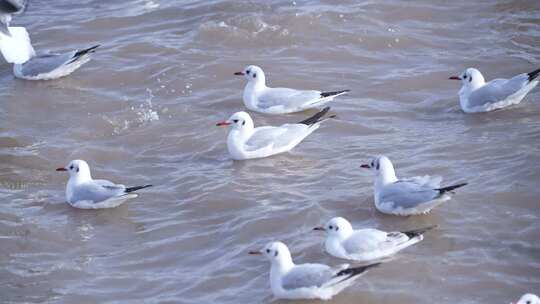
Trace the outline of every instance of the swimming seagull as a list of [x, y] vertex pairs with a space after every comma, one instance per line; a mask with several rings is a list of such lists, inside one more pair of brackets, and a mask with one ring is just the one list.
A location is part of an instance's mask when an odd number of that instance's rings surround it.
[[463, 85], [459, 92], [460, 104], [463, 111], [467, 113], [487, 112], [506, 107], [512, 105], [519, 104], [524, 97], [535, 87], [537, 86], [540, 80], [540, 68], [530, 73], [523, 73], [508, 79], [495, 79], [486, 83], [484, 78], [480, 71], [474, 68], [468, 68], [459, 76], [452, 76], [448, 79], [457, 80], [461, 80]]
[[362, 168], [369, 169], [375, 173], [374, 194], [375, 206], [380, 212], [395, 215], [413, 215], [429, 213], [433, 208], [450, 199], [450, 195], [453, 190], [467, 185], [467, 183], [462, 183], [446, 187], [440, 187], [440, 183], [443, 178], [426, 176], [406, 179], [398, 179], [391, 161], [385, 156], [380, 156], [374, 158], [370, 163], [361, 165]]
[[271, 88], [266, 86], [265, 77], [263, 70], [259, 66], [251, 65], [246, 67], [243, 71], [234, 73], [236, 75], [245, 76], [248, 82], [243, 93], [243, 100], [246, 107], [250, 110], [263, 113], [272, 114], [282, 114], [298, 112], [324, 105], [338, 96], [345, 94], [351, 90], [343, 90], [331, 92], [324, 92], [313, 90], [299, 90], [288, 88]]
[[380, 263], [357, 267], [349, 267], [348, 263], [337, 267], [332, 267], [322, 264], [315, 264], [309, 263], [296, 265], [292, 260], [290, 252], [287, 246], [281, 242], [271, 242], [265, 246], [263, 250], [251, 251], [248, 253], [252, 254], [263, 255], [271, 261], [270, 280], [271, 289], [275, 297], [279, 299], [318, 299], [327, 300], [331, 298], [353, 283], [362, 274], [366, 273], [367, 270], [380, 264]]
[[22, 13], [26, 9], [28, 1], [26, 0], [0, 0], [0, 32], [8, 36], [12, 36], [8, 28], [12, 18], [12, 14], [18, 14]]
[[62, 53], [45, 54], [36, 56], [21, 64], [15, 64], [13, 69], [15, 77], [28, 80], [50, 80], [55, 79], [69, 75], [91, 59], [90, 56], [100, 45], [96, 45], [89, 48], [81, 50], [74, 50]]
[[335, 116], [324, 117], [330, 108], [326, 107], [321, 111], [310, 117], [298, 123], [290, 124], [285, 124], [278, 127], [268, 126], [254, 128], [254, 124], [249, 114], [243, 111], [235, 113], [227, 120], [216, 124], [218, 126], [232, 126], [232, 130], [228, 134], [227, 145], [229, 153], [233, 159], [238, 160], [267, 157], [273, 155], [289, 151], [301, 142], [305, 138], [318, 128], [322, 122]]
[[[516, 304], [540, 304], [540, 298], [534, 294], [528, 293], [522, 296]], [[512, 302], [511, 304], [513, 304]]]
[[70, 175], [66, 188], [66, 199], [68, 203], [74, 207], [84, 209], [93, 209], [112, 208], [118, 206], [127, 200], [138, 196], [134, 191], [153, 186], [147, 185], [131, 187], [126, 187], [120, 184], [116, 184], [107, 180], [94, 180], [91, 175], [89, 166], [85, 160], [72, 160], [67, 166], [56, 169], [56, 171], [68, 171]]
[[345, 218], [339, 217], [335, 217], [327, 222], [324, 226], [314, 228], [314, 230], [325, 231], [327, 235], [325, 242], [325, 246], [326, 252], [335, 257], [360, 262], [367, 262], [382, 259], [391, 256], [400, 251], [423, 240], [423, 233], [436, 227], [437, 226], [431, 226], [414, 230], [399, 232], [387, 232], [376, 229], [364, 229], [354, 230], [349, 222]]
[[55, 79], [69, 75], [90, 60], [90, 56], [99, 46], [99, 44], [83, 50], [74, 50], [62, 53], [42, 54], [37, 55], [32, 46], [28, 33], [24, 27], [9, 27], [8, 31], [12, 34], [9, 36], [0, 33], [0, 51], [7, 61], [14, 64], [13, 69], [14, 75], [18, 78], [29, 80], [48, 80]]

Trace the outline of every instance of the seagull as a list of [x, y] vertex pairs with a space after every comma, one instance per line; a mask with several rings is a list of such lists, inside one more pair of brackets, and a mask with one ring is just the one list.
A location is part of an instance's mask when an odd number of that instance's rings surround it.
[[351, 90], [343, 90], [331, 92], [323, 92], [315, 90], [299, 90], [288, 88], [271, 88], [266, 86], [265, 77], [263, 70], [259, 66], [251, 65], [246, 67], [243, 71], [234, 73], [239, 76], [245, 76], [248, 82], [243, 93], [243, 100], [246, 107], [250, 110], [257, 112], [269, 114], [284, 114], [298, 112], [324, 105], [338, 96], [345, 94]]
[[4, 35], [11, 36], [11, 34], [8, 28], [12, 18], [12, 14], [18, 14], [22, 13], [26, 9], [28, 2], [27, 0], [0, 0], [0, 33], [3, 33]]
[[487, 112], [506, 107], [512, 105], [519, 104], [524, 97], [535, 87], [537, 86], [540, 80], [540, 68], [530, 73], [523, 73], [508, 79], [495, 79], [486, 83], [484, 78], [480, 71], [474, 68], [468, 68], [459, 76], [452, 76], [448, 79], [457, 80], [461, 80], [463, 84], [459, 92], [460, 106], [464, 112], [469, 113]]
[[69, 204], [74, 207], [84, 209], [94, 209], [113, 208], [118, 206], [127, 200], [138, 196], [135, 191], [153, 186], [147, 185], [131, 187], [126, 187], [120, 184], [116, 184], [107, 180], [96, 180], [92, 179], [90, 169], [86, 161], [82, 160], [72, 160], [67, 166], [56, 169], [56, 171], [68, 171], [70, 175], [66, 188], [66, 199]]
[[367, 262], [377, 260], [391, 256], [400, 251], [423, 240], [423, 233], [436, 227], [437, 226], [431, 226], [414, 230], [399, 232], [387, 232], [375, 229], [364, 229], [354, 230], [349, 222], [344, 217], [336, 217], [327, 222], [325, 226], [315, 227], [314, 230], [322, 231], [326, 231], [327, 235], [325, 242], [325, 248], [327, 253], [338, 258], [350, 260], [357, 262]]
[[409, 215], [425, 214], [430, 212], [433, 208], [450, 199], [450, 194], [454, 190], [468, 184], [462, 183], [440, 188], [442, 178], [426, 176], [403, 179], [397, 179], [392, 162], [385, 156], [374, 157], [370, 164], [364, 164], [360, 167], [369, 169], [375, 173], [374, 192], [375, 206], [381, 212], [387, 214], [408, 216]]
[[32, 57], [24, 63], [20, 64], [15, 64], [13, 69], [14, 75], [18, 78], [29, 80], [50, 80], [60, 78], [69, 75], [91, 59], [90, 56], [100, 45], [96, 45], [89, 48], [80, 50], [74, 50], [62, 53], [58, 53], [44, 54]]
[[278, 127], [268, 126], [254, 128], [254, 124], [249, 114], [243, 111], [235, 113], [227, 120], [216, 124], [218, 126], [227, 126], [231, 125], [232, 129], [229, 133], [227, 141], [228, 150], [233, 159], [238, 160], [261, 158], [289, 151], [301, 142], [305, 138], [319, 127], [321, 122], [336, 116], [333, 115], [323, 118], [330, 108], [328, 106], [314, 115], [298, 123], [290, 124], [285, 124]]
[[36, 54], [32, 46], [27, 30], [23, 27], [9, 27], [10, 36], [0, 33], [0, 51], [8, 63], [14, 63], [13, 70], [15, 77], [27, 80], [48, 80], [55, 79], [69, 75], [90, 60], [90, 56], [100, 45], [96, 45], [89, 48], [80, 50], [78, 49], [62, 53], [40, 54]]
[[[540, 299], [537, 295], [529, 293], [527, 293], [522, 296], [516, 304], [540, 304]], [[513, 304], [512, 302], [511, 304]]]
[[279, 299], [318, 299], [327, 300], [331, 298], [353, 283], [360, 275], [365, 273], [369, 269], [379, 265], [379, 263], [358, 267], [349, 267], [348, 263], [337, 267], [332, 267], [322, 264], [317, 264], [309, 263], [296, 265], [293, 261], [288, 247], [283, 242], [271, 242], [265, 246], [263, 250], [250, 251], [249, 254], [264, 255], [271, 261], [270, 278], [271, 289], [275, 297]]

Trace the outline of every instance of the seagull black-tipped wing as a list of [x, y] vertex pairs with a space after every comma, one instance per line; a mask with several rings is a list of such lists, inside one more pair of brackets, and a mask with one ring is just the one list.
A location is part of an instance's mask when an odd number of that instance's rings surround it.
[[540, 69], [538, 69], [534, 71], [527, 74], [528, 76], [528, 78], [529, 82], [534, 80], [538, 78], [540, 75]]
[[320, 121], [323, 116], [330, 110], [330, 107], [325, 107], [324, 109], [310, 117], [298, 123], [308, 125], [312, 125]]

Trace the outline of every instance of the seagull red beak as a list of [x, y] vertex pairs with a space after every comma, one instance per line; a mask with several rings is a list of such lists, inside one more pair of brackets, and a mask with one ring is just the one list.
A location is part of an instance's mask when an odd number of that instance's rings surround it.
[[62, 167], [58, 168], [57, 167], [56, 171], [67, 171], [67, 169]]
[[321, 226], [319, 226], [312, 229], [315, 231], [325, 231], [327, 230], [323, 227]]
[[366, 164], [363, 164], [359, 167], [361, 168], [370, 169], [371, 168], [370, 165]]
[[248, 252], [248, 254], [255, 255], [260, 255], [263, 253], [260, 251], [256, 250], [252, 250]]
[[227, 121], [221, 121], [223, 122], [219, 122], [215, 125], [218, 126], [220, 126], [221, 127], [230, 125], [231, 123]]
[[452, 76], [448, 78], [451, 80], [460, 80], [462, 79], [458, 77], [460, 76]]

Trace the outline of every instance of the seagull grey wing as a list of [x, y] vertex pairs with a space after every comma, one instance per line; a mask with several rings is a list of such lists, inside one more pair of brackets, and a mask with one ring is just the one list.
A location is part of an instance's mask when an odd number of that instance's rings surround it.
[[348, 239], [343, 242], [343, 246], [347, 253], [352, 254], [362, 252], [366, 252], [379, 249], [381, 244], [387, 240], [387, 233], [379, 230], [373, 229], [364, 229], [359, 231], [354, 232]]
[[82, 201], [91, 201], [95, 203], [98, 203], [113, 197], [121, 195], [125, 192], [125, 187], [116, 186], [108, 185], [102, 185], [98, 183], [94, 182], [88, 182], [80, 185], [75, 188], [71, 199], [73, 202]]
[[259, 149], [270, 144], [276, 149], [289, 147], [292, 144], [298, 143], [298, 140], [305, 136], [306, 130], [310, 127], [303, 124], [286, 124], [279, 127], [262, 127], [256, 128], [251, 138], [246, 143], [247, 150]]
[[330, 267], [325, 265], [319, 264], [304, 264], [296, 266], [285, 275], [282, 279], [282, 287], [287, 290], [295, 289], [299, 288], [320, 287], [326, 283], [331, 280], [335, 273]]
[[524, 73], [525, 74], [520, 74], [510, 79], [496, 79], [489, 82], [485, 85], [477, 90], [473, 91], [469, 97], [469, 105], [473, 107], [477, 106], [481, 106], [487, 103], [495, 103], [504, 100], [519, 91], [528, 84], [528, 75]]
[[42, 74], [46, 74], [51, 72], [66, 64], [70, 63], [77, 51], [71, 51], [66, 53], [60, 54], [50, 54], [37, 56], [32, 58], [21, 66], [21, 74], [27, 77], [35, 77]]
[[248, 151], [252, 151], [260, 149], [265, 147], [271, 144], [274, 144], [277, 139], [286, 132], [286, 128], [276, 127], [257, 127], [252, 135], [246, 142], [246, 148]]
[[106, 187], [119, 188], [123, 189], [127, 188], [123, 185], [121, 184], [116, 184], [110, 181], [101, 179], [96, 179], [98, 180], [92, 180], [96, 183], [102, 186]]
[[315, 102], [321, 98], [321, 92], [312, 90], [298, 90], [287, 88], [268, 88], [259, 98], [258, 106], [262, 108], [268, 108], [276, 106], [283, 106], [286, 108], [295, 108], [303, 106], [312, 101]]
[[399, 181], [397, 182], [386, 186], [379, 192], [379, 201], [382, 203], [393, 203], [395, 208], [413, 208], [423, 203], [429, 202], [436, 198], [440, 195], [439, 192], [429, 187], [421, 186], [415, 183], [404, 181]]
[[415, 183], [419, 185], [420, 186], [428, 186], [434, 189], [439, 188], [442, 181], [442, 177], [440, 176], [433, 176], [426, 175], [422, 176], [419, 176], [407, 178], [402, 179], [401, 181], [405, 181]]

